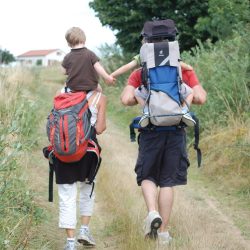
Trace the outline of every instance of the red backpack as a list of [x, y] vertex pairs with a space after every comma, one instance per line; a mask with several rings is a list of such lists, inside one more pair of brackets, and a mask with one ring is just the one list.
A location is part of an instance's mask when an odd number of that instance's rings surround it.
[[91, 114], [88, 104], [87, 95], [85, 92], [70, 92], [57, 95], [54, 99], [54, 107], [49, 114], [46, 128], [47, 130], [47, 135], [52, 147], [54, 155], [60, 160], [64, 162], [75, 162], [80, 160], [86, 153], [92, 132], [92, 127], [90, 122]]

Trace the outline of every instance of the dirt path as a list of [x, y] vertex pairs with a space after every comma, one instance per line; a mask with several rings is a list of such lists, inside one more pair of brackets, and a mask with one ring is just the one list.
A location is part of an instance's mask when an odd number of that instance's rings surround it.
[[[191, 183], [186, 186], [176, 188], [175, 197], [175, 201], [170, 228], [175, 240], [169, 249], [227, 249], [237, 250], [250, 249], [250, 242], [244, 239], [239, 229], [234, 224], [232, 220], [220, 206], [219, 202], [212, 197], [210, 197], [201, 189], [197, 190], [195, 183]], [[125, 182], [124, 191], [123, 195], [133, 195], [135, 203], [130, 207], [131, 211], [137, 210], [136, 214], [132, 215], [132, 220], [139, 217], [143, 218], [145, 210], [141, 207], [144, 205], [141, 196], [141, 194], [135, 184], [135, 176], [133, 172], [133, 168], [135, 163], [137, 149], [137, 145], [129, 142], [129, 137], [115, 127], [114, 124], [109, 124], [108, 130], [101, 138], [101, 142], [105, 150], [103, 155], [105, 167], [113, 168], [108, 172], [116, 172], [116, 176], [129, 178]], [[111, 158], [112, 166], [107, 165]], [[136, 249], [145, 249], [145, 245], [144, 247]], [[131, 186], [127, 186], [126, 184], [130, 183]], [[136, 209], [131, 208], [136, 205]]]
[[[92, 230], [97, 242], [96, 249], [119, 250], [159, 249], [156, 243], [148, 242], [144, 242], [142, 234], [142, 222], [146, 213], [141, 193], [135, 182], [134, 166], [137, 153], [137, 147], [136, 143], [130, 143], [128, 133], [117, 128], [113, 123], [109, 122], [107, 131], [98, 138], [103, 148], [102, 156], [103, 160], [101, 168], [97, 179], [95, 215], [92, 220], [91, 225]], [[250, 250], [250, 243], [242, 237], [240, 231], [233, 223], [230, 217], [221, 208], [218, 202], [212, 197], [208, 197], [202, 189], [198, 189], [194, 182], [184, 187], [177, 187], [175, 195], [175, 202], [171, 221], [170, 230], [174, 238], [173, 243], [167, 249], [214, 250], [218, 249], [235, 250]], [[59, 250], [63, 249], [65, 238], [64, 230], [58, 230], [58, 202], [56, 184], [54, 190], [54, 203], [47, 203], [48, 168], [47, 163], [43, 157], [41, 152], [41, 148], [48, 143], [44, 135], [44, 124], [42, 124], [39, 132], [40, 144], [35, 152], [28, 156], [30, 159], [30, 163], [28, 167], [30, 184], [35, 192], [35, 201], [44, 211], [46, 218], [38, 227], [34, 228], [28, 249], [46, 249]], [[41, 248], [35, 248], [38, 243], [44, 246]]]

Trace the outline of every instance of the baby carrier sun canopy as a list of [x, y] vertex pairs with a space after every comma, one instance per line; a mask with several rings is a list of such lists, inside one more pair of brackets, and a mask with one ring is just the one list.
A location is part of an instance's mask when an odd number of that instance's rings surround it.
[[175, 38], [177, 34], [177, 29], [173, 20], [169, 19], [164, 19], [166, 20], [159, 20], [149, 21], [145, 22], [143, 29], [141, 33], [141, 37], [144, 37], [148, 39], [155, 38], [162, 38], [175, 39]]

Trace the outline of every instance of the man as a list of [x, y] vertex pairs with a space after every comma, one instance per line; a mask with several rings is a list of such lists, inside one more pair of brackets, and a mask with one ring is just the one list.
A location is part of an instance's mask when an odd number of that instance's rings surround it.
[[[148, 215], [145, 222], [145, 236], [153, 238], [159, 237], [160, 244], [168, 244], [172, 238], [167, 229], [174, 199], [174, 191], [173, 187], [177, 185], [185, 185], [187, 181], [187, 169], [189, 165], [186, 149], [186, 136], [184, 128], [177, 128], [172, 131], [166, 131], [142, 130], [138, 141], [139, 145], [139, 152], [137, 162], [135, 167], [135, 171], [137, 175], [137, 182], [139, 186], [141, 186], [143, 195], [148, 211]], [[206, 92], [200, 84], [194, 70], [182, 70], [183, 81], [193, 89], [193, 103], [201, 105], [205, 103], [206, 99]], [[121, 95], [121, 100], [124, 105], [131, 106], [137, 104], [134, 93], [135, 89], [141, 85], [141, 69], [137, 69], [129, 76], [127, 85], [124, 89]]]

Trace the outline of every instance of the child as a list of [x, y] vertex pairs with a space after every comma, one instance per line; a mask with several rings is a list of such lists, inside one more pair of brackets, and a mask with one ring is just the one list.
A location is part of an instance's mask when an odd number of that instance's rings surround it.
[[[181, 86], [181, 94], [185, 100], [182, 106], [182, 110], [183, 114], [182, 121], [188, 126], [194, 126], [196, 122], [194, 121], [189, 113], [189, 108], [192, 102], [193, 96], [193, 92], [191, 88], [185, 84], [183, 83]], [[148, 122], [147, 115], [148, 111], [146, 106], [145, 105], [145, 101], [147, 97], [148, 93], [146, 88], [144, 86], [138, 87], [135, 92], [135, 97], [137, 101], [140, 105], [144, 107], [144, 111], [145, 115], [141, 118], [140, 125], [143, 127], [147, 126], [149, 121]], [[112, 73], [110, 74], [114, 77], [116, 77], [124, 73], [137, 67], [141, 64], [140, 61], [140, 55], [136, 55], [131, 62], [122, 66]], [[189, 65], [181, 61], [180, 64], [182, 71], [191, 70], [193, 70], [192, 66]], [[145, 40], [142, 41], [145, 42]]]
[[111, 85], [115, 83], [115, 80], [113, 76], [107, 74], [107, 73], [100, 63], [98, 58], [95, 53], [91, 51], [85, 47], [86, 37], [84, 31], [77, 27], [72, 27], [66, 32], [65, 37], [68, 44], [71, 48], [71, 52], [67, 54], [64, 58], [62, 63], [64, 75], [65, 74], [68, 76], [66, 82], [66, 87], [73, 91], [88, 91], [96, 89], [98, 85], [98, 75], [104, 78], [105, 82]]

